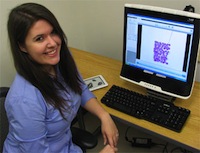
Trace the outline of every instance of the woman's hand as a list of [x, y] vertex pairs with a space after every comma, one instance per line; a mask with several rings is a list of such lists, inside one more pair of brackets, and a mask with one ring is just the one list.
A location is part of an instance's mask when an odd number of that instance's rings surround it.
[[110, 145], [106, 145], [99, 153], [116, 153], [118, 149], [115, 147], [111, 147]]
[[104, 140], [104, 145], [108, 144], [112, 147], [114, 147], [112, 148], [116, 147], [118, 142], [119, 136], [118, 130], [114, 122], [111, 117], [108, 113], [104, 113], [104, 115], [101, 119], [101, 128]]
[[108, 112], [104, 110], [104, 109], [99, 103], [96, 98], [92, 98], [85, 104], [84, 108], [90, 112], [98, 117], [101, 121], [101, 128], [104, 140], [104, 145], [107, 144], [108, 144], [113, 148], [117, 146], [117, 144], [119, 136], [118, 130], [114, 122]]

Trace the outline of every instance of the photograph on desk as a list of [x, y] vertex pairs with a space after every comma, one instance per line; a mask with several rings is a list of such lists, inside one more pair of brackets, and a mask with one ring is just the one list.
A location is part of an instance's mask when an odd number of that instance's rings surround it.
[[98, 76], [89, 77], [91, 78], [84, 79], [84, 81], [88, 87], [90, 91], [92, 91], [103, 88], [107, 86], [108, 86], [108, 84], [102, 75], [96, 75]]

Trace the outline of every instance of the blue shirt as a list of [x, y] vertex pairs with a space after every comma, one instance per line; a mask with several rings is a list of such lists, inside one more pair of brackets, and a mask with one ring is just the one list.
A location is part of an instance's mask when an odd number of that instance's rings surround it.
[[80, 153], [82, 152], [80, 148], [72, 142], [72, 137], [70, 129], [71, 122], [76, 115], [78, 109], [80, 105], [84, 106], [87, 101], [95, 96], [88, 90], [87, 85], [83, 84], [81, 85], [82, 91], [82, 95], [78, 95], [68, 88], [68, 92], [61, 92], [63, 98], [65, 98], [68, 105], [71, 109], [63, 113], [67, 120], [64, 120], [59, 111], [52, 106], [47, 103], [38, 89], [29, 82], [19, 75], [17, 74], [6, 98], [5, 105], [6, 110], [9, 123], [9, 132], [7, 137], [4, 143], [4, 148], [3, 153]]

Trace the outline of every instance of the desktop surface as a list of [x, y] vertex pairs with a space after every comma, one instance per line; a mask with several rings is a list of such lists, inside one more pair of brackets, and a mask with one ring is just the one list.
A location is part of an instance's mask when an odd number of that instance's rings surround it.
[[[132, 126], [138, 129], [168, 141], [186, 149], [193, 151], [198, 152], [200, 151], [200, 124], [199, 126], [200, 120], [200, 110], [199, 112], [200, 104], [199, 100], [200, 98], [200, 83], [195, 81], [192, 94], [190, 98], [185, 100], [177, 98], [174, 102], [174, 105], [189, 109], [191, 111], [190, 115], [181, 132], [179, 133], [172, 131], [158, 125], [149, 122], [144, 120], [141, 120], [106, 106], [104, 104], [100, 103], [114, 118]], [[72, 53], [74, 57], [79, 70], [84, 79], [97, 75], [101, 74], [105, 79], [108, 83], [108, 86], [99, 90], [92, 91], [97, 97], [99, 101], [105, 94], [109, 89], [114, 84], [142, 94], [146, 94], [145, 88], [136, 85], [120, 79], [120, 73], [122, 62], [118, 60], [113, 59], [103, 56], [76, 49], [71, 48]]]

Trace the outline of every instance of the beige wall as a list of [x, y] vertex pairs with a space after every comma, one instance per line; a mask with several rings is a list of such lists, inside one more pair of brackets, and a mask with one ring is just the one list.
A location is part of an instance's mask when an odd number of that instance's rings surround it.
[[[34, 0], [30, 2], [37, 2], [44, 5], [50, 9], [55, 15], [59, 21], [68, 38], [69, 46], [111, 57], [117, 59], [121, 60], [122, 56], [122, 49], [123, 27], [123, 7], [125, 3], [134, 3], [143, 4], [166, 7], [182, 10], [185, 6], [190, 4], [194, 6], [197, 12], [200, 13], [200, 0]], [[15, 72], [9, 47], [6, 26], [7, 18], [9, 10], [15, 6], [24, 2], [29, 2], [26, 0], [0, 0], [0, 29], [1, 33], [0, 48], [0, 86], [10, 86], [15, 74]], [[200, 62], [198, 68], [196, 79], [198, 81], [200, 81]]]

